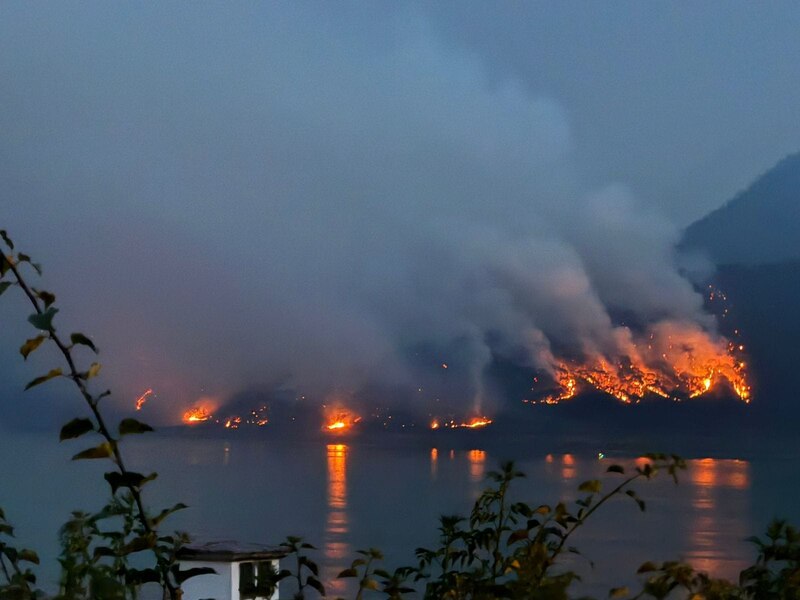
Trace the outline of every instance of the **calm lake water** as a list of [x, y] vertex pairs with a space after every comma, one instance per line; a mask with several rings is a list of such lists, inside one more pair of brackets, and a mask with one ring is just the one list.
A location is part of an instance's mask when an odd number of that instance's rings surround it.
[[[319, 547], [318, 559], [331, 594], [346, 593], [346, 588], [334, 576], [351, 562], [356, 549], [374, 547], [384, 550], [390, 567], [414, 563], [414, 548], [434, 544], [438, 515], [466, 512], [485, 485], [485, 474], [511, 456], [527, 477], [516, 484], [515, 497], [537, 504], [574, 499], [576, 487], [584, 480], [600, 477], [611, 462], [633, 468], [637, 454], [613, 448], [603, 459], [598, 458], [599, 444], [540, 440], [498, 440], [480, 436], [389, 436], [354, 439], [341, 438], [298, 441], [261, 436], [195, 437], [158, 434], [128, 444], [132, 468], [158, 470], [160, 477], [148, 490], [147, 501], [155, 508], [182, 500], [192, 507], [173, 519], [172, 526], [190, 531], [200, 540], [236, 540], [278, 544], [288, 534], [300, 535]], [[609, 587], [634, 583], [636, 568], [645, 560], [684, 559], [716, 576], [734, 577], [755, 555], [745, 538], [760, 531], [774, 515], [800, 522], [800, 453], [796, 440], [769, 440], [739, 453], [731, 449], [690, 453], [689, 468], [676, 487], [666, 476], [637, 487], [648, 506], [643, 514], [626, 498], [611, 503], [577, 534], [574, 542], [593, 563], [573, 562], [586, 579], [579, 589], [604, 598]], [[56, 585], [57, 530], [73, 509], [99, 507], [106, 493], [101, 464], [69, 462], [68, 456], [85, 445], [57, 444], [53, 435], [4, 433], [0, 442], [0, 465], [3, 475], [0, 500], [22, 543], [38, 549], [45, 565], [39, 573], [47, 588]]]

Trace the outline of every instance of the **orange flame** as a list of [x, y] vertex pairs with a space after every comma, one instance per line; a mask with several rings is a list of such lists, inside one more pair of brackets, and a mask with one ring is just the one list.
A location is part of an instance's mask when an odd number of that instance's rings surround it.
[[207, 421], [213, 416], [209, 411], [202, 407], [195, 407], [185, 412], [183, 416], [183, 422], [187, 424], [194, 424]]
[[491, 424], [492, 420], [485, 417], [473, 417], [469, 422], [463, 423], [462, 422], [461, 427], [473, 428], [481, 428]]
[[328, 422], [324, 426], [322, 430], [333, 433], [343, 433], [351, 429], [356, 424], [361, 422], [362, 418], [345, 410], [340, 410], [332, 414], [334, 416], [328, 418]]
[[153, 394], [153, 389], [149, 388], [136, 400], [135, 409], [138, 411], [140, 411], [147, 400], [149, 396]]
[[615, 359], [599, 353], [588, 356], [581, 361], [556, 360], [553, 377], [558, 390], [540, 401], [549, 405], [574, 397], [582, 386], [605, 392], [625, 403], [638, 402], [649, 393], [676, 400], [699, 397], [727, 384], [743, 402], [750, 402], [751, 387], [747, 380], [746, 363], [736, 354], [744, 349], [744, 345], [736, 345], [723, 338], [715, 338], [696, 324], [664, 321], [653, 326], [643, 339], [635, 339], [631, 331], [623, 327], [617, 329], [618, 339]]
[[228, 429], [238, 429], [242, 421], [242, 418], [238, 416], [228, 418], [225, 422], [224, 427]]
[[466, 421], [459, 423], [452, 419], [448, 421], [440, 422], [439, 419], [433, 419], [430, 425], [430, 429], [436, 430], [442, 427], [445, 428], [466, 428], [475, 429], [485, 427], [492, 424], [492, 420], [485, 416], [476, 416]]

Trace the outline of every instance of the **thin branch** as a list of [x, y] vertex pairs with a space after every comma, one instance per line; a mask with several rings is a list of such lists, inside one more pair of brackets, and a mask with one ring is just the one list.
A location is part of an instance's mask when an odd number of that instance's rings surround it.
[[[71, 353], [70, 347], [65, 344], [57, 334], [51, 323], [47, 329], [47, 333], [59, 349], [66, 361], [69, 368], [68, 378], [72, 379], [91, 411], [97, 422], [98, 432], [107, 442], [111, 449], [114, 461], [120, 473], [125, 476], [131, 472], [126, 467], [117, 441], [111, 433], [99, 409], [99, 399], [94, 398], [88, 390], [85, 382], [77, 368]], [[44, 314], [39, 301], [20, 273], [18, 266], [11, 257], [7, 257], [7, 262], [18, 284], [30, 301], [38, 315]], [[140, 491], [134, 484], [123, 485], [130, 491], [137, 508], [137, 518], [146, 533], [150, 534], [154, 532], [146, 513]], [[177, 598], [177, 588], [169, 580], [168, 573], [164, 570], [164, 585], [168, 588], [171, 598]], [[162, 562], [160, 554], [154, 549], [158, 562]], [[130, 479], [126, 477], [122, 481]]]
[[2, 565], [2, 569], [5, 577], [8, 583], [11, 584], [11, 577], [6, 566], [4, 557], [0, 554], [0, 565]]

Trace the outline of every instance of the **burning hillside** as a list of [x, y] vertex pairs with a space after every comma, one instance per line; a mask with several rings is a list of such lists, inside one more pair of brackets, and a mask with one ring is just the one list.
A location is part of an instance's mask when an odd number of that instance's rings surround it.
[[589, 355], [583, 360], [558, 360], [554, 362], [552, 377], [556, 390], [537, 402], [552, 404], [572, 398], [582, 392], [592, 389], [604, 392], [625, 403], [638, 402], [647, 395], [654, 395], [679, 401], [721, 391], [725, 388], [746, 403], [750, 401], [751, 388], [747, 375], [747, 365], [743, 356], [744, 346], [730, 341], [723, 337], [714, 337], [694, 323], [683, 323], [664, 321], [649, 328], [644, 336], [636, 338], [627, 328], [618, 328], [618, 351], [611, 355], [600, 353]]

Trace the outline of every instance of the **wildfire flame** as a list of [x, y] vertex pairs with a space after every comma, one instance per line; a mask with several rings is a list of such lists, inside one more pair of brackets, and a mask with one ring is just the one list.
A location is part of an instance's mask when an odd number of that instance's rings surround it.
[[485, 416], [475, 416], [466, 421], [460, 423], [453, 420], [441, 422], [437, 419], [432, 420], [430, 424], [430, 429], [436, 430], [442, 427], [445, 428], [468, 428], [473, 429], [482, 428], [492, 424], [492, 420]]
[[183, 422], [187, 424], [194, 424], [207, 421], [211, 419], [212, 415], [209, 411], [202, 407], [194, 407], [183, 414]]
[[643, 339], [635, 339], [628, 328], [619, 328], [621, 352], [613, 359], [602, 354], [590, 355], [582, 361], [566, 360], [556, 361], [552, 375], [558, 391], [540, 400], [549, 405], [574, 397], [581, 387], [590, 387], [607, 393], [625, 403], [638, 402], [649, 393], [676, 400], [701, 396], [726, 383], [743, 402], [750, 402], [751, 387], [747, 377], [746, 363], [739, 354], [745, 348], [723, 338], [715, 338], [696, 325], [666, 321], [654, 325]]
[[353, 425], [361, 422], [362, 418], [349, 412], [341, 410], [333, 413], [333, 416], [328, 418], [328, 422], [324, 426], [324, 430], [333, 433], [342, 433], [352, 428]]
[[475, 429], [476, 428], [481, 428], [491, 424], [492, 420], [485, 417], [473, 417], [469, 422], [463, 423], [459, 426]]
[[149, 396], [153, 394], [153, 390], [149, 387], [141, 396], [136, 399], [135, 410], [140, 411], [147, 400]]

